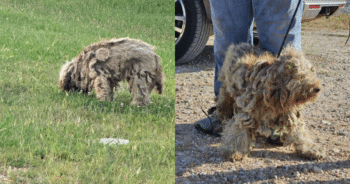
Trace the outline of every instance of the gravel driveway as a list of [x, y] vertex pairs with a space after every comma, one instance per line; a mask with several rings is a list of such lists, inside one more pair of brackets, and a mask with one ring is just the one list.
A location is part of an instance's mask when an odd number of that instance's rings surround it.
[[219, 148], [220, 138], [202, 134], [194, 129], [194, 122], [206, 117], [201, 110], [201, 106], [205, 111], [215, 105], [213, 89], [214, 72], [213, 43], [214, 38], [211, 37], [203, 53], [188, 65], [176, 66], [176, 139], [175, 143], [176, 157], [176, 183], [309, 183], [350, 183], [350, 72], [350, 43], [344, 45], [348, 35], [349, 31], [345, 30], [336, 31], [323, 29], [307, 30], [303, 28], [302, 35], [302, 48], [305, 55], [315, 66], [318, 77], [323, 80], [322, 84], [323, 88], [316, 102], [305, 107], [302, 113], [304, 119], [315, 141], [325, 149], [327, 156], [323, 161], [312, 161], [297, 157], [289, 147], [278, 147], [269, 145], [264, 137], [258, 137], [257, 141], [248, 158], [242, 161], [234, 162], [223, 161], [220, 155]]

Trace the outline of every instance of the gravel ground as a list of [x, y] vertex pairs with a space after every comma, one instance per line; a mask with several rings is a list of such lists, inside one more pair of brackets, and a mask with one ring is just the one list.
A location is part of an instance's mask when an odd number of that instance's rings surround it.
[[278, 147], [268, 144], [265, 137], [258, 137], [255, 145], [248, 158], [242, 161], [232, 162], [224, 161], [219, 153], [220, 138], [202, 134], [194, 129], [194, 122], [206, 117], [200, 108], [206, 110], [215, 105], [213, 89], [214, 72], [213, 43], [214, 38], [211, 37], [203, 53], [188, 65], [176, 66], [176, 138], [175, 142], [176, 158], [176, 183], [299, 183], [350, 183], [350, 104], [350, 43], [344, 45], [348, 35], [349, 31], [345, 30], [340, 31], [320, 29], [312, 30], [303, 28], [302, 35], [302, 46], [304, 54], [315, 66], [318, 77], [323, 80], [322, 84], [323, 88], [316, 102], [305, 107], [301, 112], [313, 139], [325, 149], [327, 156], [324, 160], [314, 161], [300, 158], [295, 155], [291, 147]]

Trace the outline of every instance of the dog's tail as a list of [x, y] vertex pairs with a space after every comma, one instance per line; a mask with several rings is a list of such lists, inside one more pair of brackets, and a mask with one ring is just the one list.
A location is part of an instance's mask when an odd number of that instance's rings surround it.
[[157, 55], [155, 56], [156, 66], [156, 92], [157, 90], [158, 94], [162, 94], [163, 90], [163, 72], [161, 64], [162, 62], [161, 58]]

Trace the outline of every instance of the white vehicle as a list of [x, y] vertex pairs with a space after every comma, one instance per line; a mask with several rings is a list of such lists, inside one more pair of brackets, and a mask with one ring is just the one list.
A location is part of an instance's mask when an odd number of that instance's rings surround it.
[[[210, 35], [213, 35], [209, 0], [175, 0], [175, 51], [176, 59], [175, 57], [176, 64], [184, 64], [192, 60], [201, 53], [205, 46]], [[324, 16], [327, 17], [341, 15], [348, 0], [303, 0], [304, 5], [303, 10], [303, 22], [307, 21], [311, 21]], [[258, 43], [257, 33], [254, 31], [254, 44]]]

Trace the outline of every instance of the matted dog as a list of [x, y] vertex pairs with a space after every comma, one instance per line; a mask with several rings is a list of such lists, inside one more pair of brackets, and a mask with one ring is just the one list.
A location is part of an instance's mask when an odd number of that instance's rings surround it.
[[130, 92], [134, 97], [131, 103], [133, 105], [146, 105], [150, 103], [150, 94], [155, 86], [158, 93], [162, 95], [163, 85], [163, 75], [160, 57], [154, 52], [155, 47], [136, 39], [124, 38], [117, 39], [103, 40], [99, 42], [91, 44], [81, 51], [80, 54], [69, 62], [62, 66], [59, 79], [59, 88], [66, 91], [73, 90], [77, 90], [86, 93], [90, 93], [94, 88], [97, 98], [102, 101], [113, 101], [113, 89], [119, 87], [119, 82], [126, 80], [128, 83], [130, 88]]
[[323, 153], [314, 143], [309, 137], [304, 123], [301, 118], [300, 107], [305, 105], [306, 103], [315, 101], [320, 91], [320, 80], [317, 78], [315, 70], [309, 61], [304, 57], [302, 53], [290, 45], [284, 48], [279, 58], [277, 58], [268, 52], [264, 52], [259, 48], [246, 43], [242, 43], [237, 45], [231, 45], [228, 49], [224, 63], [220, 72], [219, 79], [222, 83], [217, 101], [215, 114], [219, 120], [223, 122], [223, 130], [221, 142], [223, 156], [231, 160], [239, 160], [247, 156], [250, 150], [250, 145], [258, 133], [267, 136], [271, 135], [271, 129], [275, 129], [282, 135], [281, 140], [285, 146], [295, 144], [296, 153], [301, 156], [312, 159], [318, 159], [323, 157]]

